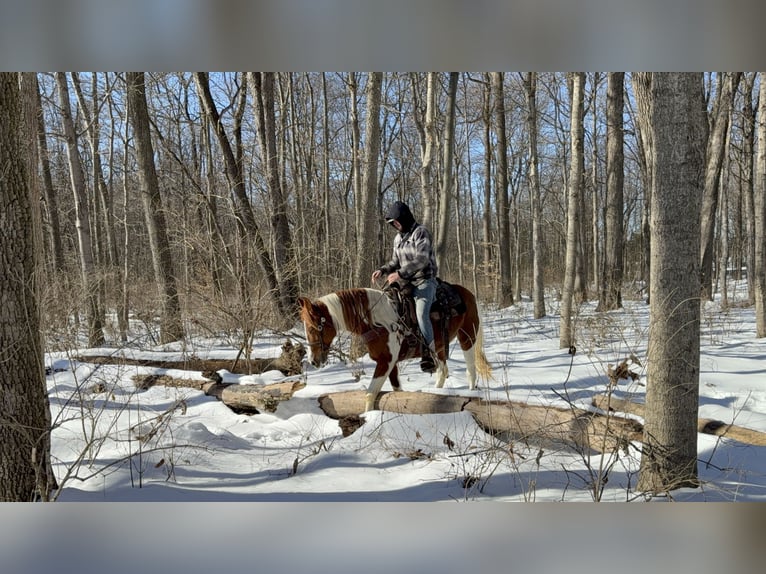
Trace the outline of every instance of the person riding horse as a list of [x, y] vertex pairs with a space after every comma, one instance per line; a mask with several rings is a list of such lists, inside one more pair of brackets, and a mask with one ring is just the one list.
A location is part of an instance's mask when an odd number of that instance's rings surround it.
[[430, 309], [435, 297], [437, 286], [436, 278], [438, 270], [431, 233], [426, 227], [416, 221], [408, 205], [397, 200], [389, 209], [385, 217], [386, 222], [393, 226], [398, 232], [394, 240], [393, 253], [390, 261], [372, 273], [373, 284], [385, 275], [389, 284], [397, 283], [403, 287], [408, 284], [412, 286], [418, 324], [423, 338], [421, 368], [425, 372], [432, 373], [437, 369], [433, 356], [435, 352], [434, 335], [430, 317]]

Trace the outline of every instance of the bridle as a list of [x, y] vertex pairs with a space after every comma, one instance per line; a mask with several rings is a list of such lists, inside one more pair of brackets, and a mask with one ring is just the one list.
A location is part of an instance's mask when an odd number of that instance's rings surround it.
[[326, 320], [324, 316], [321, 316], [318, 325], [313, 325], [319, 334], [319, 341], [313, 343], [307, 341], [310, 348], [319, 345], [320, 349], [320, 356], [325, 356], [326, 351], [329, 349], [329, 346], [325, 345], [323, 336], [322, 335]]

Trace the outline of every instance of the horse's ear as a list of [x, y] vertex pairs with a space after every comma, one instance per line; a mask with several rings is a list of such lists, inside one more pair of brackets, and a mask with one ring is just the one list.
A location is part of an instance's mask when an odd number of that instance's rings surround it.
[[310, 308], [311, 306], [311, 302], [308, 298], [304, 297], [300, 297], [297, 299], [298, 305], [302, 308]]

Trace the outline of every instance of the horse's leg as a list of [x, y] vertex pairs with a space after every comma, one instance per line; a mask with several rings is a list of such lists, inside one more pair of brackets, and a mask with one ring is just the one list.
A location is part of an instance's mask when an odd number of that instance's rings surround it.
[[[462, 327], [458, 330], [457, 337], [463, 353], [466, 365], [466, 371], [470, 390], [475, 390], [477, 385], [476, 382], [476, 366], [475, 345], [476, 336], [471, 337], [465, 327]], [[469, 326], [468, 329], [476, 329], [472, 326]]]
[[[390, 334], [387, 340], [381, 341], [368, 345], [370, 356], [376, 363], [375, 369], [365, 397], [365, 412], [375, 409], [375, 402], [385, 380], [396, 367], [396, 360], [398, 356], [400, 348], [400, 344], [395, 334]], [[398, 381], [397, 375], [393, 375]]]
[[388, 376], [391, 384], [394, 391], [400, 391], [401, 387], [400, 382], [398, 376], [398, 367], [395, 363]]

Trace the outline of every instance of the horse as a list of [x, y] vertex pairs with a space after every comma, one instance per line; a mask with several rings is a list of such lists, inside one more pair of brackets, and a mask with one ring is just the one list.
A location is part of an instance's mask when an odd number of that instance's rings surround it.
[[[361, 336], [366, 344], [370, 357], [376, 365], [365, 396], [365, 412], [375, 409], [378, 396], [387, 376], [395, 392], [401, 390], [397, 362], [418, 357], [420, 352], [420, 344], [412, 344], [412, 337], [406, 336], [408, 331], [385, 291], [368, 288], [352, 288], [327, 294], [314, 301], [305, 297], [298, 298], [301, 319], [304, 324], [310, 363], [318, 369], [327, 362], [330, 347], [338, 332], [348, 332]], [[449, 317], [445, 335], [432, 314], [431, 318], [434, 330], [437, 370], [436, 388], [442, 388], [448, 375], [446, 362], [450, 342], [457, 338], [466, 362], [469, 389], [475, 390], [477, 385], [477, 373], [486, 380], [490, 377], [491, 369], [483, 350], [483, 333], [475, 296], [466, 288], [459, 285], [452, 285], [464, 302], [465, 312]]]

